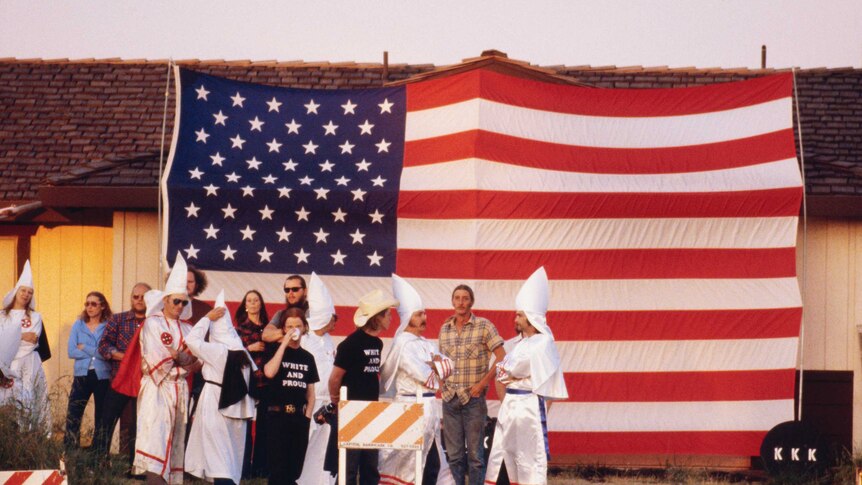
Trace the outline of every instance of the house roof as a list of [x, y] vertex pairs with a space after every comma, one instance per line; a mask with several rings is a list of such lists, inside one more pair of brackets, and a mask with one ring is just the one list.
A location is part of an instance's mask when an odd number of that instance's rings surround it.
[[[167, 60], [78, 59], [0, 59], [0, 199], [0, 207], [64, 194], [62, 187], [75, 187], [80, 194], [87, 188], [154, 188], [162, 139], [163, 122], [169, 139], [173, 121], [173, 83], [169, 81]], [[602, 88], [645, 88], [690, 86], [735, 81], [785, 71], [776, 69], [615, 66], [536, 66], [506, 58], [500, 53], [491, 51], [452, 66], [307, 62], [197, 60], [193, 59], [176, 61], [179, 65], [226, 78], [289, 87], [326, 89], [374, 87], [453, 74], [468, 69], [484, 67], [553, 82], [587, 85]], [[815, 212], [820, 202], [829, 206], [823, 210], [862, 217], [862, 68], [816, 68], [796, 71], [802, 138], [800, 157], [805, 166], [806, 190]], [[855, 206], [851, 209], [834, 207], [834, 201]]]

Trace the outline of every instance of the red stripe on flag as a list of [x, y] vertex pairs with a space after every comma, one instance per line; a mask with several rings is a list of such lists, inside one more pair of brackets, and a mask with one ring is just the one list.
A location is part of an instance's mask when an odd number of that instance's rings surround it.
[[699, 172], [748, 166], [796, 157], [792, 128], [756, 136], [716, 143], [675, 147], [642, 149], [591, 147], [549, 143], [479, 130], [475, 130], [420, 140], [409, 141], [405, 144], [404, 167], [411, 167], [472, 158], [476, 158], [532, 168], [570, 172], [613, 174], [635, 174]]
[[[570, 341], [612, 341], [745, 339], [798, 337], [802, 308], [777, 308], [779, 309], [684, 311], [632, 311], [548, 312], [548, 320], [557, 342]], [[502, 338], [509, 339], [515, 336], [513, 324], [515, 309], [499, 311], [477, 310], [476, 314], [493, 322]], [[429, 339], [436, 339], [444, 321], [453, 314], [451, 309], [427, 309], [427, 327], [423, 336]], [[331, 334], [335, 336], [346, 336], [356, 330], [352, 318], [356, 308], [340, 306], [335, 308], [340, 320]], [[389, 329], [381, 334], [382, 338], [393, 337], [398, 325], [398, 316], [393, 313], [393, 320]]]
[[704, 372], [630, 373], [565, 373], [566, 388], [570, 390], [568, 401], [579, 402], [681, 402], [704, 401], [746, 401], [788, 399], [793, 397], [795, 369], [777, 369], [773, 370]]
[[58, 471], [53, 471], [49, 477], [44, 480], [43, 485], [57, 485], [61, 484], [65, 480], [65, 476], [64, 476]]
[[693, 431], [689, 432], [548, 432], [552, 456], [588, 454], [673, 454], [750, 456], [756, 454], [767, 431]]
[[[555, 251], [550, 259], [546, 251], [500, 251], [420, 250], [402, 249], [397, 251], [397, 271], [401, 277], [471, 279], [525, 279], [540, 266], [544, 266], [550, 278], [561, 280], [602, 279], [716, 278], [775, 278], [796, 276], [796, 262], [795, 247], [785, 248], [738, 249], [656, 249]], [[702, 261], [709, 261], [710, 265], [704, 265]]]
[[644, 117], [687, 115], [734, 109], [784, 98], [791, 96], [792, 74], [781, 74], [738, 82], [683, 88], [651, 89], [600, 89], [553, 84], [514, 77], [487, 70], [475, 70], [446, 77], [407, 85], [407, 111], [417, 111], [446, 105], [480, 97], [492, 101], [546, 111], [597, 116]]
[[581, 218], [660, 218], [761, 217], [797, 216], [802, 195], [798, 187], [747, 191], [703, 193], [557, 193], [535, 192], [463, 191], [401, 191], [398, 203], [398, 218], [449, 219], [558, 219]]

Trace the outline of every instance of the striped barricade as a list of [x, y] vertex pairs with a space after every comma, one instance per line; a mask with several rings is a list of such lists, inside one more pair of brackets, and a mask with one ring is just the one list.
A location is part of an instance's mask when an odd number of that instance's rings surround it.
[[342, 387], [338, 416], [339, 478], [339, 484], [346, 485], [346, 449], [387, 449], [414, 450], [416, 454], [416, 485], [421, 485], [422, 469], [422, 455], [424, 419], [424, 409], [422, 403], [363, 401], [346, 401], [346, 390]]
[[30, 471], [0, 471], [0, 485], [67, 485], [67, 477], [58, 470], [32, 470]]

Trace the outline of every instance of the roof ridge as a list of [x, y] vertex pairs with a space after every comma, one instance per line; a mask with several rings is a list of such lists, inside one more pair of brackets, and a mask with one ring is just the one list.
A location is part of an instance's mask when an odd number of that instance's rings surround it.
[[110, 169], [140, 161], [143, 161], [155, 156], [159, 156], [159, 152], [136, 152], [123, 156], [110, 156], [84, 162], [84, 163], [73, 165], [63, 172], [59, 174], [46, 177], [40, 185], [46, 185], [50, 186], [59, 185], [83, 178], [96, 173], [106, 171]]

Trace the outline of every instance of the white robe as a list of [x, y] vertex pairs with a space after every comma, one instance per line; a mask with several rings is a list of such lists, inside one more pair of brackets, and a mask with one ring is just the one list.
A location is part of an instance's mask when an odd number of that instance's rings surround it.
[[[21, 425], [28, 429], [40, 429], [46, 433], [50, 432], [51, 418], [48, 394], [47, 382], [38, 350], [38, 343], [32, 343], [22, 340], [19, 336], [17, 353], [11, 363], [10, 370], [14, 380], [12, 387], [5, 392], [6, 398], [10, 398], [17, 403], [24, 412], [22, 419], [27, 420]], [[36, 336], [38, 341], [43, 329], [41, 314], [32, 310], [28, 318], [25, 310], [10, 310], [8, 315], [0, 314], [4, 326], [11, 325], [20, 327], [22, 333], [33, 332]], [[0, 393], [0, 401], [4, 397]]]
[[[331, 428], [329, 424], [319, 424], [312, 418], [309, 428], [309, 440], [301, 475], [297, 481], [297, 485], [330, 485], [335, 483], [336, 478], [324, 469], [324, 461]], [[331, 336], [327, 332], [322, 337], [310, 332], [301, 339], [301, 347], [313, 355], [320, 380], [315, 387], [315, 412], [330, 402], [328, 383], [334, 364], [336, 347]]]
[[[559, 368], [559, 356], [552, 337], [542, 334], [537, 334], [530, 337], [521, 339], [498, 366], [498, 379], [507, 385], [507, 390], [525, 391], [525, 394], [506, 394], [499, 411], [492, 447], [488, 461], [485, 484], [494, 484], [498, 478], [501, 465], [504, 461], [510, 482], [525, 485], [545, 485], [547, 481], [547, 443], [541, 423], [541, 415], [546, 412], [544, 401], [535, 393], [536, 389], [554, 389], [549, 398], [561, 399], [567, 397], [564, 385], [561, 390], [557, 384], [548, 386], [548, 382], [562, 381], [562, 374]], [[544, 375], [551, 368], [557, 368], [556, 372], [551, 372], [551, 377], [540, 383], [534, 382], [533, 375], [538, 374]]]
[[8, 387], [0, 386], [0, 407], [13, 402], [13, 387], [15, 383], [20, 377], [17, 372], [12, 371], [11, 365], [17, 354], [21, 340], [21, 324], [2, 314], [0, 314], [0, 370], [5, 378], [9, 379], [7, 382]]
[[[417, 402], [416, 392], [435, 394], [441, 384], [428, 362], [435, 355], [440, 355], [437, 347], [426, 339], [408, 332], [403, 332], [393, 341], [392, 348], [385, 358], [381, 375], [393, 378], [383, 380], [384, 394], [395, 392], [394, 402]], [[433, 396], [419, 398], [424, 410], [423, 450], [423, 469], [432, 445], [436, 444], [440, 466], [436, 485], [455, 484], [449, 468], [443, 450], [440, 425], [442, 417], [442, 406], [440, 401]], [[379, 454], [380, 485], [402, 485], [415, 482], [415, 451], [383, 449]]]
[[[206, 382], [201, 392], [185, 455], [185, 470], [190, 474], [211, 482], [216, 478], [229, 478], [238, 484], [241, 480], [246, 433], [246, 427], [255, 414], [255, 402], [248, 394], [239, 402], [223, 410], [219, 410], [219, 401], [222, 387]], [[186, 337], [186, 342], [192, 353], [202, 361], [202, 377], [207, 381], [221, 383], [223, 376], [229, 350], [224, 344], [204, 341], [211, 322], [206, 316], [200, 320]], [[249, 383], [250, 367], [243, 371], [247, 385]]]
[[137, 400], [137, 434], [133, 473], [140, 474], [151, 472], [159, 475], [170, 484], [181, 484], [183, 479], [184, 447], [189, 392], [186, 377], [189, 372], [176, 364], [167, 349], [185, 350], [185, 336], [191, 331], [191, 326], [184, 322], [166, 319], [160, 311], [145, 319], [140, 336], [142, 363], [141, 385]]

